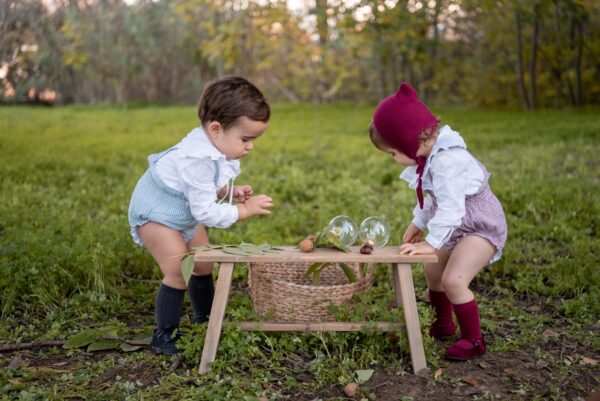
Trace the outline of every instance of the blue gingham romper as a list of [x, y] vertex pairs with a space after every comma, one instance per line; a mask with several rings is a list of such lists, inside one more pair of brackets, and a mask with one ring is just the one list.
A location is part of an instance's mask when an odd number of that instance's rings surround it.
[[174, 147], [148, 157], [149, 167], [137, 183], [132, 195], [129, 207], [128, 216], [132, 237], [137, 244], [143, 246], [142, 242], [137, 231], [138, 227], [150, 221], [159, 223], [182, 232], [186, 243], [195, 235], [199, 225], [198, 221], [192, 216], [189, 204], [183, 193], [168, 186], [160, 179], [156, 170], [156, 163], [163, 156], [178, 148]]

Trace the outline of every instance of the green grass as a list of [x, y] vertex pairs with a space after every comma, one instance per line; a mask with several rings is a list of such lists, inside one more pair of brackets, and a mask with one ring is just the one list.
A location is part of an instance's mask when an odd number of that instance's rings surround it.
[[[0, 338], [14, 342], [67, 337], [84, 327], [114, 324], [126, 335], [151, 328], [155, 284], [141, 284], [130, 279], [157, 279], [161, 277], [150, 256], [131, 242], [127, 220], [128, 200], [134, 185], [147, 166], [146, 156], [178, 142], [197, 123], [194, 108], [176, 107], [122, 108], [81, 106], [60, 108], [0, 107]], [[498, 339], [497, 350], [525, 345], [543, 324], [543, 318], [523, 314], [516, 302], [541, 301], [551, 314], [570, 320], [572, 335], [581, 335], [579, 329], [595, 323], [600, 315], [600, 156], [600, 114], [598, 110], [525, 112], [509, 111], [436, 110], [443, 120], [462, 133], [470, 149], [492, 171], [491, 185], [506, 210], [510, 234], [503, 259], [478, 275], [477, 284], [489, 289], [481, 299], [485, 327], [492, 330], [508, 319], [517, 320], [523, 336], [512, 339]], [[397, 244], [410, 218], [416, 196], [397, 177], [401, 169], [371, 145], [365, 130], [373, 108], [357, 108], [351, 105], [316, 106], [300, 105], [275, 105], [269, 131], [258, 141], [254, 153], [242, 162], [242, 174], [238, 182], [252, 184], [256, 193], [268, 193], [277, 203], [271, 217], [251, 219], [228, 230], [210, 230], [211, 241], [231, 243], [246, 242], [294, 245], [341, 213], [360, 221], [372, 214], [387, 217], [393, 231], [391, 243]], [[324, 337], [242, 333], [230, 327], [225, 331], [211, 382], [202, 382], [204, 391], [217, 397], [265, 394], [277, 398], [261, 384], [277, 377], [283, 389], [296, 386], [286, 361], [294, 355], [312, 360], [311, 367], [322, 382], [315, 386], [348, 381], [352, 370], [367, 367], [375, 360], [387, 369], [399, 368], [381, 338], [363, 334], [332, 334]], [[364, 300], [373, 302], [372, 309], [357, 308], [352, 313], [364, 316], [385, 314], [391, 291], [382, 269], [377, 289]], [[165, 386], [178, 389], [181, 398], [198, 396], [189, 384], [198, 380], [191, 372], [189, 377], [167, 376]], [[228, 316], [244, 318], [252, 314], [246, 294], [235, 294], [228, 310]], [[239, 388], [245, 366], [258, 363], [257, 377]], [[199, 358], [201, 342], [186, 344], [186, 359], [195, 364]], [[418, 294], [426, 291], [421, 271], [417, 269], [414, 274]], [[129, 327], [133, 314], [144, 311], [138, 328]], [[427, 351], [430, 363], [436, 363], [439, 351]], [[423, 325], [430, 319], [428, 310], [422, 307]], [[243, 267], [235, 271], [238, 279], [246, 278]], [[113, 396], [132, 390], [115, 387]]]

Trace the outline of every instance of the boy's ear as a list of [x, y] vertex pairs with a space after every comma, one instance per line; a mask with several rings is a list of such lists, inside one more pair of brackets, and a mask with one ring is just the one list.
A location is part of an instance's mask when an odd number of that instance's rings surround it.
[[219, 135], [222, 131], [222, 126], [219, 122], [215, 121], [210, 121], [207, 127], [207, 133], [211, 138], [215, 138], [219, 136]]

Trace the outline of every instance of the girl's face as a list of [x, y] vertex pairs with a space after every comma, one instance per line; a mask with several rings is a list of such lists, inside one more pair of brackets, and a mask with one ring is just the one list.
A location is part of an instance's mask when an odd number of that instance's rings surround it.
[[416, 165], [416, 160], [412, 159], [403, 153], [395, 149], [387, 149], [386, 152], [392, 156], [394, 160], [397, 164], [405, 166], [409, 166]]
[[212, 121], [207, 125], [209, 137], [214, 146], [230, 160], [234, 160], [242, 158], [248, 154], [254, 148], [254, 141], [261, 136], [264, 131], [268, 128], [268, 123], [249, 119], [249, 118], [242, 115], [235, 124], [224, 130], [219, 122]]
[[[416, 160], [412, 159], [403, 153], [393, 148], [389, 148], [384, 151], [391, 155], [397, 164], [405, 166], [409, 166], [416, 165]], [[421, 144], [417, 151], [417, 156], [422, 156], [427, 157], [430, 153], [435, 139]]]

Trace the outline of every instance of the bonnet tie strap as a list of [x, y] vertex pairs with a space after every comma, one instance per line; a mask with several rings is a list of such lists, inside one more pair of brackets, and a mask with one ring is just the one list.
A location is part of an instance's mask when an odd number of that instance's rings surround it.
[[424, 201], [424, 199], [422, 187], [422, 177], [423, 175], [426, 162], [426, 158], [422, 156], [416, 158], [417, 166], [417, 167], [416, 171], [418, 175], [417, 196], [420, 208], [423, 209]]

